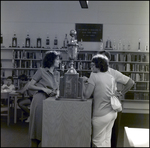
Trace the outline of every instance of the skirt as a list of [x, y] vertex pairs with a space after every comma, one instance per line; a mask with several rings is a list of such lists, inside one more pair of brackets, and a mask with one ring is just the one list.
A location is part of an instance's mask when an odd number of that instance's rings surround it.
[[42, 123], [43, 107], [43, 100], [44, 100], [49, 97], [44, 93], [40, 92], [38, 92], [34, 94], [33, 97], [30, 108], [30, 115], [29, 130], [29, 138], [32, 139], [36, 139], [41, 141], [42, 139]]

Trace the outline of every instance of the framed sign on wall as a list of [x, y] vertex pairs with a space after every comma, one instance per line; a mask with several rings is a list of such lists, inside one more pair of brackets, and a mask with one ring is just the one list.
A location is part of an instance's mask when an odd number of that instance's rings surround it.
[[77, 40], [80, 41], [81, 41], [82, 38], [82, 41], [87, 42], [100, 42], [100, 40], [103, 40], [103, 24], [86, 24], [76, 23], [75, 25], [75, 29], [77, 32]]

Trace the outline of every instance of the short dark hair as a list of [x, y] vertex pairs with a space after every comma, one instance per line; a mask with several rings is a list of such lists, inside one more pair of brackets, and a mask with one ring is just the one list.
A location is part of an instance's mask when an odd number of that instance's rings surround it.
[[98, 54], [105, 54], [106, 56], [109, 60], [110, 62], [111, 58], [111, 55], [109, 51], [103, 50], [98, 52], [100, 53]]
[[108, 59], [104, 58], [101, 56], [95, 56], [92, 58], [92, 62], [95, 63], [95, 67], [100, 69], [101, 72], [106, 72], [108, 69]]
[[14, 80], [12, 76], [8, 76], [7, 79], [11, 79], [13, 83]]
[[28, 81], [28, 79], [27, 75], [23, 74], [22, 74], [18, 76], [18, 80], [19, 79], [23, 81]]
[[50, 51], [46, 52], [44, 57], [43, 60], [43, 68], [50, 68], [54, 63], [55, 59], [59, 56], [60, 58], [60, 53], [55, 51]]

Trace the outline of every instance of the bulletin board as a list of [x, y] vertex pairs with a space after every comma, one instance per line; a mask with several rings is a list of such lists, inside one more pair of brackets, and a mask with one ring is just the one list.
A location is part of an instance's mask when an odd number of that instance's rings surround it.
[[76, 35], [77, 41], [81, 41], [82, 38], [82, 41], [87, 42], [100, 42], [100, 40], [103, 40], [103, 24], [86, 24], [76, 23], [75, 25], [75, 29], [77, 32], [77, 37]]

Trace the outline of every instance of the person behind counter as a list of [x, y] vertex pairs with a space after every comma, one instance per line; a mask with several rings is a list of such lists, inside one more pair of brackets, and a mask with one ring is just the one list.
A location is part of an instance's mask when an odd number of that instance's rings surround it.
[[[111, 141], [110, 143], [112, 129], [114, 122], [117, 116], [117, 112], [114, 111], [111, 106], [110, 99], [113, 94], [116, 94], [115, 86], [116, 84], [114, 77], [110, 74], [108, 70], [109, 68], [109, 62], [108, 58], [104, 55], [100, 54], [96, 54], [98, 55], [93, 56], [91, 64], [91, 69], [92, 71], [88, 80], [88, 82], [87, 86], [84, 91], [84, 95], [85, 99], [91, 98], [90, 97], [93, 92], [93, 110], [92, 123], [93, 129], [92, 138], [92, 142], [93, 146], [100, 147], [110, 147], [111, 145]], [[127, 92], [130, 89], [126, 89]], [[112, 87], [114, 88], [112, 92]]]
[[47, 51], [43, 59], [43, 67], [40, 67], [37, 71], [33, 76], [29, 86], [28, 89], [37, 91], [38, 92], [34, 93], [30, 108], [30, 113], [29, 132], [29, 136], [31, 141], [30, 146], [33, 147], [37, 147], [39, 146], [41, 141], [42, 141], [42, 118], [43, 104], [43, 100], [44, 100], [49, 97], [58, 97], [59, 95], [59, 88], [60, 78], [60, 74], [56, 69], [58, 66], [59, 68], [60, 60], [60, 55], [58, 52], [54, 51]]

